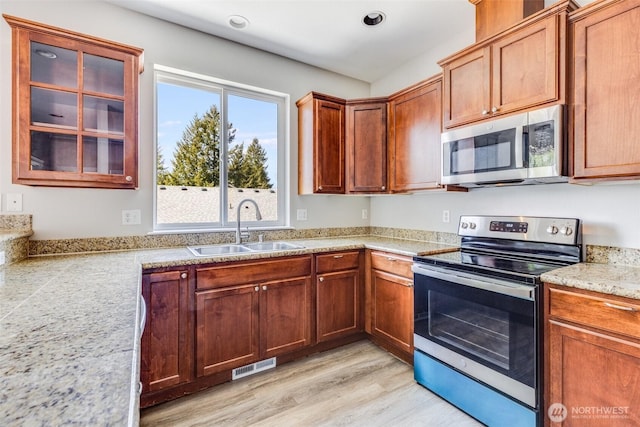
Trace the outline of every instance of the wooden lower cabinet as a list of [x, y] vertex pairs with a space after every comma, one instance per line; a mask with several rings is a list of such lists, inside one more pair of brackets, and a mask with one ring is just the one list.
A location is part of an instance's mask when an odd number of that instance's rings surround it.
[[311, 344], [311, 258], [306, 257], [235, 263], [229, 265], [197, 269], [196, 316], [196, 372], [198, 376], [210, 375], [303, 348]]
[[316, 342], [324, 342], [351, 335], [363, 331], [362, 300], [362, 263], [359, 259], [363, 256], [361, 251], [352, 251], [327, 254], [316, 255]]
[[367, 330], [375, 342], [408, 362], [412, 364], [413, 354], [413, 275], [411, 271], [412, 258], [374, 251], [370, 255], [370, 265], [368, 293], [370, 316]]
[[[546, 395], [544, 411], [546, 426], [625, 426], [640, 425], [640, 326], [640, 301], [619, 298], [586, 291], [575, 292], [545, 285], [547, 299], [545, 303], [547, 340], [546, 363]], [[552, 407], [552, 418], [546, 412]]]
[[187, 270], [177, 270], [143, 275], [142, 292], [147, 309], [146, 314], [146, 322], [141, 341], [141, 378], [143, 394], [161, 390], [185, 383], [191, 380], [193, 361], [191, 356], [193, 327], [190, 314], [191, 296], [191, 289], [189, 281], [189, 274]]

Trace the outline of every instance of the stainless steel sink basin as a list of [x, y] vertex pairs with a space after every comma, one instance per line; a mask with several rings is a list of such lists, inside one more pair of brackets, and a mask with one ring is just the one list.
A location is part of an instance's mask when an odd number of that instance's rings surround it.
[[276, 251], [287, 250], [300, 249], [305, 247], [303, 246], [287, 242], [280, 241], [278, 242], [266, 242], [248, 243], [244, 245], [254, 251]]
[[226, 245], [212, 245], [193, 247], [187, 247], [194, 255], [199, 256], [211, 256], [250, 252], [252, 250], [242, 245], [230, 244]]
[[203, 246], [191, 246], [187, 247], [194, 255], [199, 257], [218, 256], [243, 253], [277, 251], [284, 251], [304, 248], [304, 246], [292, 243], [281, 241], [276, 242], [261, 242], [242, 244], [205, 245]]

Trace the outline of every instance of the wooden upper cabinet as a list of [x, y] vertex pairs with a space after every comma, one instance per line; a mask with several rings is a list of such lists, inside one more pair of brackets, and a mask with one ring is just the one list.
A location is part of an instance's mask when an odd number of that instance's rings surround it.
[[4, 15], [12, 29], [13, 59], [13, 183], [30, 185], [136, 189], [138, 180], [138, 75], [141, 70], [140, 49]]
[[441, 162], [441, 146], [440, 142], [441, 130], [441, 77], [437, 76], [391, 96], [389, 102], [388, 138], [389, 176], [390, 192], [398, 192], [440, 188]]
[[347, 178], [347, 193], [383, 193], [387, 191], [387, 106], [386, 97], [377, 99], [370, 99], [347, 101], [346, 112], [346, 140], [347, 162], [346, 172]]
[[480, 41], [496, 34], [516, 24], [520, 21], [532, 14], [541, 10], [544, 8], [544, 0], [511, 0], [507, 1], [499, 0], [468, 0], [476, 6], [476, 41]]
[[443, 122], [445, 129], [482, 120], [498, 115], [507, 114], [551, 103], [564, 103], [566, 99], [566, 29], [567, 13], [578, 6], [571, 0], [559, 2], [535, 14], [508, 30], [474, 45], [439, 62], [443, 69]]
[[573, 145], [574, 155], [573, 180], [637, 178], [640, 174], [640, 142], [637, 137], [640, 132], [640, 52], [640, 4], [636, 1], [607, 0], [595, 2], [573, 13], [570, 18], [570, 30], [573, 42], [573, 113], [570, 117], [573, 122]]
[[298, 152], [299, 156], [298, 173], [298, 194], [324, 193], [329, 194], [344, 194], [345, 187], [345, 100], [312, 92], [296, 102], [298, 109]]

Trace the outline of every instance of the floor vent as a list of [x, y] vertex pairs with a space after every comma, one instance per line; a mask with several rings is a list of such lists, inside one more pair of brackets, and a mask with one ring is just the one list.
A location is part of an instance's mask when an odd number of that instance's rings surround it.
[[252, 364], [237, 368], [232, 371], [232, 380], [234, 380], [258, 373], [276, 367], [276, 357], [259, 361]]

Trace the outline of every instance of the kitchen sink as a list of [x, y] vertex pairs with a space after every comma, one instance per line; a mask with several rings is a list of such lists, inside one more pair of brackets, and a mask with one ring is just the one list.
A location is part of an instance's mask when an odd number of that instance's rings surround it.
[[304, 248], [304, 246], [292, 243], [281, 241], [276, 242], [261, 242], [242, 244], [205, 245], [203, 246], [190, 246], [186, 248], [196, 256], [201, 257], [218, 256], [234, 254], [257, 252], [282, 251], [298, 249]]
[[287, 242], [278, 241], [280, 242], [265, 242], [249, 243], [244, 245], [254, 251], [276, 251], [287, 250], [300, 249], [305, 247], [303, 246]]

